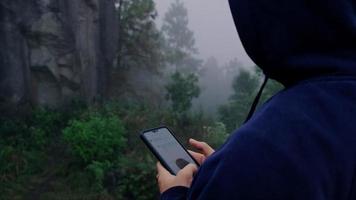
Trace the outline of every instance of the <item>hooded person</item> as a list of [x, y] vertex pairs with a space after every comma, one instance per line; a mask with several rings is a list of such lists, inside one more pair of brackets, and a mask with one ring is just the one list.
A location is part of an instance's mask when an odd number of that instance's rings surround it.
[[195, 199], [278, 200], [294, 199], [313, 200], [356, 200], [356, 0], [230, 0], [230, 7], [242, 42], [248, 54], [263, 71], [267, 77], [277, 80], [287, 87], [261, 106], [242, 127], [235, 131], [224, 145], [205, 160], [195, 175], [189, 188], [181, 186], [169, 187], [162, 193], [161, 199]]

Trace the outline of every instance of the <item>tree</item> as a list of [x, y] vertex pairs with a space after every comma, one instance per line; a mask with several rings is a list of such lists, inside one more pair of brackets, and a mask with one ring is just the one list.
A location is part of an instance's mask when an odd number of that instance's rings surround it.
[[200, 89], [197, 84], [198, 84], [198, 78], [197, 76], [193, 74], [185, 75], [179, 72], [175, 72], [171, 77], [171, 81], [166, 87], [167, 92], [166, 99], [171, 101], [173, 111], [177, 114], [185, 114], [191, 107], [193, 98], [194, 98], [198, 97], [200, 93]]
[[198, 51], [195, 45], [194, 33], [188, 28], [188, 12], [184, 4], [181, 0], [175, 0], [171, 5], [167, 13], [165, 14], [162, 27], [162, 32], [165, 39], [165, 56], [168, 62], [173, 68], [173, 75], [171, 75], [171, 82], [166, 87], [167, 92], [166, 99], [171, 101], [173, 110], [176, 114], [180, 114], [184, 116], [187, 111], [191, 108], [193, 99], [199, 96], [200, 92], [200, 89], [198, 85], [198, 78], [197, 74], [202, 60], [197, 59]]
[[243, 63], [238, 60], [237, 58], [233, 58], [223, 65], [223, 68], [225, 77], [225, 81], [228, 85], [228, 87], [231, 87], [233, 82], [236, 77], [240, 72], [241, 69], [245, 67], [244, 66]]
[[116, 66], [111, 72], [111, 78], [110, 91], [111, 97], [124, 99], [154, 102], [158, 104], [164, 100], [164, 95], [161, 91], [165, 90], [161, 78], [166, 64], [163, 52], [164, 39], [161, 33], [157, 28], [155, 22], [157, 14], [153, 0], [116, 0], [116, 7], [119, 20], [119, 37]]
[[[256, 66], [254, 72], [249, 72], [241, 68], [239, 74], [235, 78], [233, 82], [233, 88], [234, 92], [229, 99], [229, 103], [220, 107], [219, 110], [220, 120], [226, 125], [228, 132], [230, 132], [237, 128], [241, 126], [244, 121], [257, 94], [257, 90], [260, 86], [264, 77], [262, 71], [258, 68]], [[261, 98], [259, 102], [259, 107], [275, 94], [283, 88], [283, 86], [277, 82], [273, 80], [269, 80], [266, 86], [263, 91]]]
[[158, 72], [163, 65], [163, 55], [162, 53], [163, 39], [155, 24], [157, 13], [155, 9], [155, 4], [153, 0], [117, 0], [117, 10], [119, 21], [119, 42], [117, 66], [121, 68], [143, 67], [152, 71]]
[[167, 13], [165, 14], [163, 22], [162, 31], [165, 38], [166, 44], [166, 57], [168, 61], [175, 69], [175, 71], [179, 71], [185, 73], [196, 73], [200, 69], [198, 69], [201, 64], [201, 60], [197, 59], [198, 51], [195, 45], [195, 40], [193, 31], [190, 30], [188, 26], [189, 21], [188, 16], [188, 12], [184, 4], [181, 0], [175, 0], [171, 5]]
[[241, 68], [239, 73], [236, 77], [233, 82], [233, 86], [234, 93], [230, 96], [228, 104], [221, 106], [219, 109], [220, 120], [225, 124], [228, 132], [231, 132], [237, 128], [242, 125], [248, 113], [256, 92], [259, 82], [259, 78], [254, 74]]
[[[193, 104], [195, 108], [201, 109], [207, 114], [212, 117], [216, 117], [219, 106], [226, 104], [231, 93], [231, 88], [232, 79], [229, 79], [231, 73], [225, 74], [223, 67], [219, 66], [219, 64], [215, 57], [209, 57], [205, 62], [202, 68], [199, 79], [199, 85], [202, 91], [198, 99], [195, 100]], [[237, 68], [239, 66], [234, 66]]]

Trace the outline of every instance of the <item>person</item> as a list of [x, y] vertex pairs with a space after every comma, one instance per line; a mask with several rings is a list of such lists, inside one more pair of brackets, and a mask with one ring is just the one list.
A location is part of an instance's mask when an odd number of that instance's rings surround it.
[[286, 88], [274, 96], [258, 109], [250, 119], [231, 135], [224, 145], [214, 152], [205, 144], [198, 141], [190, 141], [193, 146], [199, 146], [205, 155], [193, 153], [202, 164], [199, 169], [192, 165], [188, 165], [175, 176], [170, 175], [159, 163], [157, 167], [161, 198], [166, 200], [189, 199], [284, 200], [352, 200], [356, 199], [356, 0], [229, 0], [230, 7], [242, 42], [248, 54], [267, 76], [282, 83]]

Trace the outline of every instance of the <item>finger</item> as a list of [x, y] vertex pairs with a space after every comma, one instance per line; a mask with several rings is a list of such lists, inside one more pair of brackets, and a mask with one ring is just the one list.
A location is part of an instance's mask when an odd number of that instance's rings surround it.
[[194, 164], [188, 164], [188, 165], [183, 168], [183, 169], [179, 171], [177, 176], [181, 176], [180, 175], [187, 177], [193, 177], [193, 176], [197, 171], [198, 169], [196, 165]]
[[200, 158], [205, 157], [203, 154], [195, 152], [191, 150], [188, 150], [189, 153], [195, 158]]
[[214, 149], [210, 147], [207, 143], [199, 141], [192, 139], [190, 139], [189, 142], [191, 145], [199, 150], [207, 157], [211, 155], [213, 152], [214, 154]]
[[172, 175], [168, 172], [170, 171], [168, 171], [162, 166], [160, 162], [157, 162], [157, 166], [156, 164], [157, 168], [157, 175], [159, 176]]
[[200, 153], [194, 152], [195, 151], [188, 150], [188, 151], [191, 155], [200, 165], [204, 162], [206, 157], [204, 155]]

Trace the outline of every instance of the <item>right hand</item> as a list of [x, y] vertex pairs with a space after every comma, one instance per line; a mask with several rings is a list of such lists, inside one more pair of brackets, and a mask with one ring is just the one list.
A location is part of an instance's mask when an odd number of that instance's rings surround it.
[[189, 150], [188, 150], [189, 152], [200, 165], [205, 161], [207, 157], [208, 157], [216, 151], [206, 143], [201, 141], [198, 141], [193, 139], [189, 139], [189, 142], [191, 145], [192, 146], [198, 150], [200, 152], [196, 152]]
[[157, 178], [159, 189], [161, 194], [167, 190], [173, 187], [180, 186], [186, 187], [190, 187], [193, 180], [193, 177], [197, 170], [198, 170], [196, 165], [194, 164], [189, 164], [179, 171], [176, 176], [173, 175], [169, 172], [159, 163], [157, 163]]

